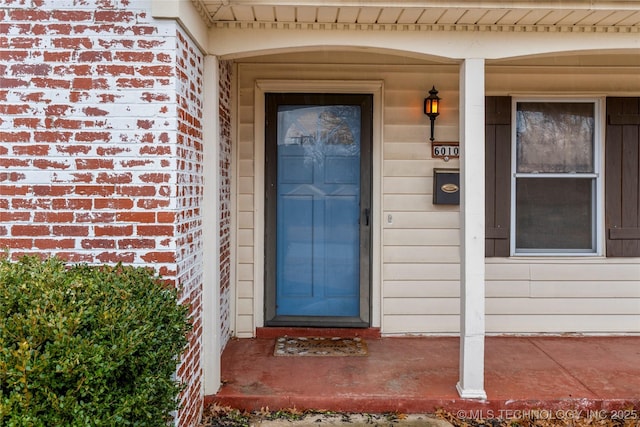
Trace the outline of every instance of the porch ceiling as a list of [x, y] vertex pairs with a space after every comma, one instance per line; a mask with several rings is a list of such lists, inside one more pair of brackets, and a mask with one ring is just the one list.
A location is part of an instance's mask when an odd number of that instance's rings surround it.
[[219, 22], [257, 22], [339, 24], [478, 25], [625, 27], [640, 27], [640, 5], [638, 0], [569, 0], [507, 1], [459, 0], [455, 1], [435, 0], [426, 1], [408, 0], [401, 1], [379, 0], [368, 1], [346, 0], [311, 1], [295, 0], [192, 0], [209, 26]]

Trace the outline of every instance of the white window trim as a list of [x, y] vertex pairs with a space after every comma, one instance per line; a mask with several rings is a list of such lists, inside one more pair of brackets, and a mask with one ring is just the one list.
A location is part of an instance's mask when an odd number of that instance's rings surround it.
[[[510, 255], [516, 257], [603, 257], [604, 239], [604, 167], [604, 147], [605, 101], [605, 97], [553, 96], [513, 96], [511, 110], [512, 117], [511, 136], [511, 161], [510, 230]], [[593, 210], [594, 216], [593, 220], [594, 240], [594, 250], [578, 251], [569, 249], [556, 251], [535, 250], [517, 251], [516, 244], [516, 158], [517, 154], [516, 139], [517, 126], [516, 119], [516, 109], [519, 102], [582, 102], [594, 104], [594, 173], [575, 174], [576, 177], [595, 177], [595, 194]], [[536, 174], [519, 173], [518, 177], [536, 176]], [[559, 176], [567, 176], [563, 174], [550, 174], [546, 177]]]

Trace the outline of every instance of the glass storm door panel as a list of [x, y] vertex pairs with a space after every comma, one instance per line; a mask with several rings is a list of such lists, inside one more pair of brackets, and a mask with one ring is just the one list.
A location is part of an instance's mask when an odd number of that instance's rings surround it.
[[267, 230], [275, 244], [275, 278], [275, 319], [316, 318], [361, 318], [361, 259], [365, 254], [368, 261], [368, 244], [363, 247], [361, 239], [361, 222], [369, 223], [368, 194], [364, 210], [361, 194], [363, 176], [361, 168], [363, 151], [368, 154], [370, 149], [362, 150], [362, 105], [342, 103], [339, 95], [329, 96], [314, 95], [302, 96], [288, 95], [274, 107], [272, 116], [276, 121], [274, 161], [277, 165], [271, 194], [275, 207], [275, 230]]

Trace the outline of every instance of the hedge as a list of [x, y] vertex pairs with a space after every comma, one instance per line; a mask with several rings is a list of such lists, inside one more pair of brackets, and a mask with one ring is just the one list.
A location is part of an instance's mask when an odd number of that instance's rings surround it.
[[167, 287], [152, 270], [120, 265], [112, 266], [67, 265], [57, 258], [43, 260], [31, 255], [13, 263], [7, 257], [0, 261], [0, 426], [164, 426], [171, 421], [172, 412], [177, 408], [177, 397], [182, 387], [175, 379], [175, 372], [189, 332], [188, 308], [177, 304], [177, 290]]

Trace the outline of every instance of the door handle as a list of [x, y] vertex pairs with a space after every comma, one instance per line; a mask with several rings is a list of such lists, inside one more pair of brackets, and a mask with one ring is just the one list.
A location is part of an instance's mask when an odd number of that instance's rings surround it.
[[364, 218], [365, 226], [369, 226], [370, 220], [370, 210], [369, 208], [365, 208], [364, 211]]

